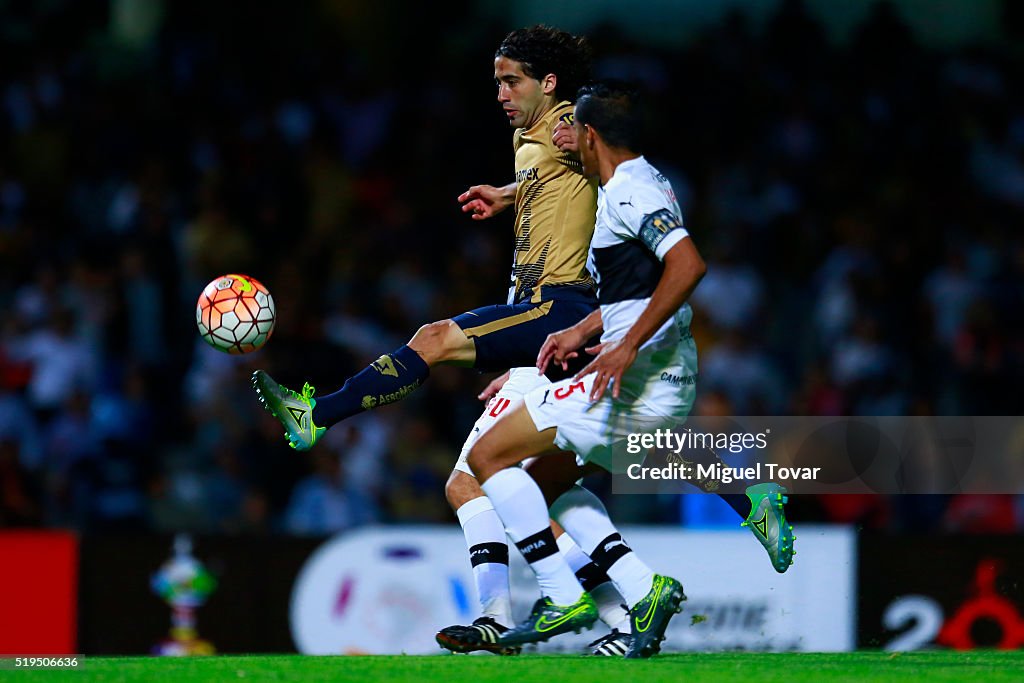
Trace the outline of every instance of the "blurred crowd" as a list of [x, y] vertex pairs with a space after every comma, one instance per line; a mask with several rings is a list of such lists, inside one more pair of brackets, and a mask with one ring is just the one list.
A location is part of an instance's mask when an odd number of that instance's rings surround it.
[[[480, 224], [461, 214], [455, 197], [473, 183], [503, 184], [512, 178], [511, 133], [494, 100], [491, 55], [508, 28], [477, 17], [471, 2], [452, 2], [451, 12], [418, 7], [391, 23], [384, 7], [345, 2], [236, 10], [223, 3], [169, 3], [150, 33], [126, 31], [105, 3], [0, 3], [0, 402], [0, 526], [62, 526], [94, 531], [324, 534], [373, 522], [451, 522], [442, 487], [481, 405], [475, 396], [491, 377], [443, 367], [409, 400], [342, 423], [311, 454], [294, 454], [252, 395], [247, 376], [258, 366], [292, 387], [308, 379], [321, 392], [333, 391], [355, 370], [407, 340], [419, 325], [504, 299], [512, 245], [511, 216]], [[990, 45], [939, 51], [924, 48], [889, 5], [879, 2], [848, 44], [833, 45], [799, 2], [789, 1], [758, 31], [735, 13], [682, 49], [631, 41], [610, 25], [592, 31], [596, 75], [639, 79], [649, 95], [648, 157], [671, 178], [709, 272], [693, 297], [700, 362], [699, 404], [739, 415], [1021, 415], [1024, 348], [1024, 60], [1020, 50]], [[798, 500], [794, 520], [836, 521], [895, 531], [1010, 531], [1024, 529], [1024, 506], [1013, 496], [838, 497]], [[221, 354], [199, 340], [194, 323], [195, 301], [206, 282], [231, 271], [248, 273], [268, 286], [278, 306], [278, 325], [267, 348], [243, 358]], [[634, 496], [611, 499], [612, 512], [629, 521], [704, 524], [707, 516], [675, 501]]]

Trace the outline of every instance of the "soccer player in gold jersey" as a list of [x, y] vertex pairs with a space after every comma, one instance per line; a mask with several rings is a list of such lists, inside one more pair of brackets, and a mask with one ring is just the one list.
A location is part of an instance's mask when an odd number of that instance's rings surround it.
[[[537, 374], [535, 356], [548, 335], [582, 320], [596, 308], [596, 295], [586, 267], [587, 252], [595, 221], [597, 185], [583, 177], [577, 155], [563, 150], [574, 110], [571, 99], [588, 75], [590, 53], [584, 39], [550, 27], [536, 26], [511, 32], [499, 46], [493, 62], [499, 103], [514, 132], [515, 181], [503, 187], [475, 186], [459, 197], [465, 211], [478, 220], [492, 217], [515, 205], [515, 244], [512, 285], [506, 302], [473, 310], [420, 328], [405, 346], [380, 357], [333, 394], [317, 398], [308, 384], [298, 393], [276, 383], [263, 371], [254, 372], [253, 383], [263, 404], [284, 424], [290, 445], [299, 451], [311, 448], [331, 425], [359, 412], [401, 400], [428, 379], [430, 368], [439, 364], [465, 365], [483, 371], [512, 370], [488, 391], [495, 394], [468, 439], [445, 491], [466, 535], [483, 614], [473, 625], [451, 627], [438, 634], [438, 642], [451, 650], [518, 651], [497, 646], [497, 636], [512, 622], [508, 580], [508, 550], [504, 528], [464, 460], [472, 443], [512, 402], [548, 379]], [[612, 626], [629, 624], [620, 598], [606, 577], [566, 536], [558, 543], [589, 588], [605, 585], [593, 591], [602, 617]], [[625, 650], [609, 642], [595, 645], [600, 654], [620, 655]]]

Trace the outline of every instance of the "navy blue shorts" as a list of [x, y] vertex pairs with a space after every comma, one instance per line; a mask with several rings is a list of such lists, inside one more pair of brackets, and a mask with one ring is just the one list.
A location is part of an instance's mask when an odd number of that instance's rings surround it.
[[578, 300], [549, 300], [539, 304], [531, 303], [486, 306], [455, 316], [454, 320], [468, 337], [474, 341], [476, 349], [476, 360], [473, 367], [482, 372], [489, 372], [518, 367], [534, 367], [541, 346], [549, 334], [568, 328], [583, 319], [597, 307], [595, 303], [582, 302]]

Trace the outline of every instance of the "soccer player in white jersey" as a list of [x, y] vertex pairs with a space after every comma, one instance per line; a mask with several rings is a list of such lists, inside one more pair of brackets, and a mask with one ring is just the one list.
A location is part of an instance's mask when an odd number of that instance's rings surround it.
[[[585, 351], [597, 356], [574, 377], [531, 391], [474, 444], [468, 457], [470, 465], [509, 533], [536, 575], [543, 594], [527, 619], [501, 635], [501, 642], [509, 645], [533, 642], [590, 625], [597, 618], [593, 603], [556, 547], [544, 498], [535, 481], [516, 465], [525, 458], [574, 452], [582, 471], [595, 465], [611, 471], [613, 452], [622, 453], [629, 434], [674, 426], [687, 416], [695, 398], [695, 383], [681, 379], [697, 375], [697, 352], [689, 327], [692, 315], [687, 300], [705, 272], [705, 265], [682, 223], [681, 212], [669, 182], [639, 154], [637, 96], [631, 90], [598, 84], [579, 91], [574, 124], [584, 175], [601, 180], [596, 226], [587, 264], [598, 285], [599, 308], [572, 327], [551, 335], [540, 349], [537, 366], [543, 371], [551, 361], [564, 366], [594, 334], [601, 332], [601, 343]], [[597, 556], [631, 609], [632, 641], [626, 657], [647, 657], [658, 652], [668, 623], [686, 597], [678, 580], [656, 574], [632, 552], [620, 552], [625, 545], [612, 526], [583, 499], [576, 501], [567, 493], [551, 509], [551, 514], [595, 562]]]

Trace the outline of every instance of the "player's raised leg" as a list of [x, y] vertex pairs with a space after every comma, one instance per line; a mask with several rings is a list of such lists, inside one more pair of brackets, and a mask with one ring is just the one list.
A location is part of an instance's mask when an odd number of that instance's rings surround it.
[[750, 511], [741, 526], [748, 527], [765, 548], [777, 573], [784, 573], [793, 562], [795, 537], [792, 525], [787, 522], [784, 506], [788, 501], [785, 488], [774, 482], [756, 484], [746, 488]]
[[[740, 526], [748, 528], [765, 549], [774, 569], [779, 573], [785, 573], [793, 563], [795, 534], [785, 515], [785, 505], [788, 501], [785, 487], [770, 482], [755, 484], [742, 489], [739, 483], [725, 484], [712, 477], [690, 483], [705, 492], [716, 494], [735, 511], [742, 521]], [[710, 453], [716, 462], [725, 465], [716, 452], [710, 449]], [[683, 458], [678, 458], [681, 463], [693, 463]]]
[[307, 381], [299, 393], [277, 383], [265, 372], [258, 370], [252, 375], [252, 384], [259, 400], [266, 410], [279, 420], [285, 428], [285, 436], [292, 448], [301, 451], [308, 450], [319, 440], [326, 431], [326, 427], [318, 426], [313, 422], [312, 413], [317, 401], [313, 397], [315, 390]]
[[[739, 483], [725, 484], [711, 477], [690, 483], [707, 493], [715, 493], [734, 510], [742, 521], [741, 526], [748, 528], [765, 549], [774, 569], [779, 573], [785, 573], [793, 562], [795, 534], [785, 515], [785, 505], [788, 501], [785, 487], [769, 482], [742, 487]], [[713, 449], [708, 449], [713, 461], [725, 465]], [[679, 462], [693, 464], [680, 456]], [[718, 416], [726, 413], [711, 413]]]
[[443, 362], [471, 366], [475, 358], [475, 345], [454, 321], [446, 320], [422, 326], [408, 343], [391, 353], [382, 355], [365, 369], [348, 379], [340, 390], [317, 399], [313, 399], [313, 390], [307, 383], [301, 394], [279, 384], [261, 369], [253, 373], [253, 384], [264, 406], [284, 425], [290, 445], [297, 450], [307, 450], [315, 444], [326, 429], [338, 422], [357, 413], [401, 400], [417, 389], [428, 378], [431, 367]]
[[786, 518], [785, 505], [788, 501], [785, 488], [775, 483], [768, 482], [747, 486], [744, 493], [731, 493], [719, 491], [714, 492], [735, 511], [742, 521], [740, 526], [748, 528], [765, 549], [774, 569], [779, 573], [785, 573], [793, 562], [795, 537], [792, 526]]

